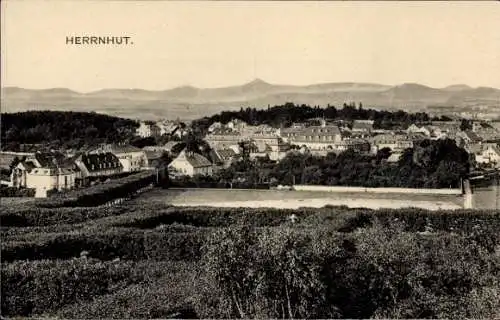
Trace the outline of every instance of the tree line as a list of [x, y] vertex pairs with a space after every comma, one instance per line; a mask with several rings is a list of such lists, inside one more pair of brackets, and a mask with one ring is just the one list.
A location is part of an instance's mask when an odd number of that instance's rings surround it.
[[433, 121], [451, 121], [452, 119], [446, 116], [436, 117], [431, 117], [426, 112], [409, 113], [401, 110], [395, 111], [390, 111], [370, 109], [365, 109], [360, 102], [357, 107], [355, 103], [345, 104], [340, 108], [330, 105], [325, 107], [294, 104], [289, 102], [282, 105], [270, 106], [266, 109], [258, 110], [255, 108], [242, 108], [238, 111], [225, 111], [210, 117], [206, 117], [195, 121], [193, 126], [202, 129], [207, 129], [212, 123], [219, 122], [225, 124], [234, 119], [239, 119], [253, 125], [258, 125], [265, 124], [276, 128], [283, 127], [288, 127], [295, 123], [304, 121], [315, 118], [321, 118], [351, 122], [354, 120], [373, 120], [375, 129], [394, 129], [405, 128], [414, 123], [424, 124]]
[[2, 149], [6, 150], [19, 151], [26, 145], [42, 145], [54, 148], [81, 148], [85, 146], [91, 146], [101, 143], [115, 143], [132, 138], [138, 125], [135, 121], [93, 112], [73, 112], [51, 111], [30, 111], [26, 112], [7, 114], [2, 114], [1, 140], [2, 144]]

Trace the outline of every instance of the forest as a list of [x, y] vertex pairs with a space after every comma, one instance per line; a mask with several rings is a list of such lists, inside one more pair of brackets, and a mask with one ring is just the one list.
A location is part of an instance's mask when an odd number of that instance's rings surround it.
[[93, 112], [71, 112], [49, 111], [30, 111], [19, 113], [10, 113], [2, 114], [1, 141], [3, 150], [18, 151], [24, 148], [29, 150], [30, 146], [38, 149], [42, 146], [56, 148], [63, 148], [65, 149], [74, 148], [78, 149], [87, 146], [94, 146], [100, 143], [114, 143], [127, 140], [132, 138], [138, 125], [135, 121], [106, 115]]

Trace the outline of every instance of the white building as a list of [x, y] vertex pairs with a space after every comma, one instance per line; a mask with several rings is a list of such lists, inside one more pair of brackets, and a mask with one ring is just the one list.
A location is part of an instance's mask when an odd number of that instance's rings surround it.
[[61, 154], [55, 153], [43, 153], [37, 152], [33, 156], [19, 163], [13, 169], [11, 173], [11, 181], [10, 186], [20, 188], [32, 188], [36, 190], [35, 197], [46, 197], [48, 191], [53, 190], [62, 191], [71, 189], [75, 187], [75, 182], [77, 173], [73, 164], [69, 162]]
[[184, 149], [168, 166], [169, 172], [173, 175], [183, 175], [187, 176], [202, 175], [212, 175], [213, 171], [213, 165], [208, 159], [201, 155], [196, 153], [188, 152]]
[[140, 122], [139, 128], [137, 128], [136, 133], [139, 136], [143, 138], [160, 136], [161, 134], [161, 130], [159, 126], [152, 122]]

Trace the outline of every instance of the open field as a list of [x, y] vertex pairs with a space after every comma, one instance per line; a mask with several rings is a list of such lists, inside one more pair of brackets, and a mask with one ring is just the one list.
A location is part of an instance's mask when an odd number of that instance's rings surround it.
[[327, 205], [340, 206], [344, 205], [352, 208], [361, 207], [374, 209], [383, 208], [396, 208], [413, 207], [432, 210], [447, 209], [456, 209], [463, 208], [463, 197], [454, 195], [399, 194], [346, 193], [348, 192], [336, 193], [321, 191], [288, 191], [266, 190], [240, 190], [218, 189], [170, 189], [166, 190], [160, 190], [145, 194], [135, 201], [142, 203], [163, 203], [178, 206], [203, 206], [226, 207], [270, 207], [277, 208], [322, 207]]
[[[339, 207], [289, 209], [177, 207], [153, 199], [164, 191], [155, 189], [148, 197], [142, 196], [123, 205], [110, 208], [26, 208], [7, 207], [1, 212], [2, 316], [33, 316], [75, 318], [249, 318], [358, 318], [381, 317], [399, 318], [474, 317], [493, 317], [500, 308], [500, 251], [500, 212], [475, 210], [429, 211], [420, 209], [376, 210]], [[293, 213], [297, 218], [293, 224], [289, 218]]]

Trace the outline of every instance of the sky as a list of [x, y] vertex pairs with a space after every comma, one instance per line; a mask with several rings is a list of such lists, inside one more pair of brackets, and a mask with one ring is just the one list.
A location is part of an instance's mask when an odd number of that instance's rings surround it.
[[[500, 87], [500, 2], [239, 2], [112, 1], [8, 0], [2, 1], [1, 58], [1, 86], [15, 86], [34, 89], [63, 87], [85, 92], [108, 88], [133, 88], [161, 90], [179, 86], [220, 87], [243, 84], [257, 78], [271, 83], [300, 85], [329, 82], [370, 82], [393, 85], [411, 82], [437, 87], [455, 84]], [[66, 36], [130, 36], [133, 44], [120, 46], [100, 45], [66, 45]]]

